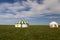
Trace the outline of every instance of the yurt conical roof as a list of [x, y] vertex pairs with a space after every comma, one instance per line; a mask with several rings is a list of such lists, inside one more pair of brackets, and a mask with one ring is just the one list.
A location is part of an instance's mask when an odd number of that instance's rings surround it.
[[29, 24], [23, 20], [21, 20], [16, 23], [17, 24]]
[[58, 23], [54, 21], [49, 24], [56, 24]]

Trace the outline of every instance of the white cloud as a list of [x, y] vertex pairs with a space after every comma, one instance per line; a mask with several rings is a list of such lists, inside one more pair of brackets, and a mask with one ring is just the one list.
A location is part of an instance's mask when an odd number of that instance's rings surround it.
[[10, 13], [4, 15], [0, 15], [0, 18], [14, 18], [16, 17], [12, 14], [8, 14]]
[[56, 16], [58, 17], [54, 16], [49, 16], [51, 17], [44, 17], [47, 18], [60, 18], [60, 17]]
[[[2, 3], [2, 4], [0, 4], [0, 13], [1, 15], [0, 15], [0, 18], [21, 18], [21, 17], [25, 17], [26, 18], [26, 17], [39, 17], [39, 16], [45, 16], [40, 14], [45, 14], [45, 13], [48, 13], [49, 14], [51, 12], [51, 13], [60, 13], [60, 3], [58, 2], [59, 0], [45, 0], [43, 1], [43, 4], [38, 4], [35, 0], [34, 2], [31, 1], [30, 0], [27, 0], [27, 2], [23, 2], [22, 4], [24, 5], [20, 5], [20, 3], [19, 2], [15, 2], [16, 3], [10, 4], [10, 3]], [[30, 11], [22, 11], [22, 12], [19, 12], [17, 10], [19, 10], [19, 9], [22, 10], [23, 9], [25, 9], [28, 6], [31, 7]], [[4, 9], [8, 9], [8, 11], [7, 11], [8, 13], [4, 15], [1, 13], [1, 11], [3, 11]], [[11, 14], [10, 12], [12, 12]], [[13, 15], [16, 14], [16, 15]], [[13, 14], [13, 13], [15, 13]]]

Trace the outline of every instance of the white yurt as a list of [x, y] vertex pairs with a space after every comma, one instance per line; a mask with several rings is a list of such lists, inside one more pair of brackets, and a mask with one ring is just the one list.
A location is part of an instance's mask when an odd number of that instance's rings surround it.
[[58, 28], [58, 23], [54, 21], [49, 24], [50, 28]]
[[22, 20], [18, 21], [15, 25], [15, 27], [19, 27], [23, 28], [28, 27], [28, 23]]

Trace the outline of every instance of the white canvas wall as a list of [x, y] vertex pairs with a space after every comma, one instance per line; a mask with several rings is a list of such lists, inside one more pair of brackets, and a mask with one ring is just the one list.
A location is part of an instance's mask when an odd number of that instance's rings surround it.
[[24, 28], [29, 26], [26, 24], [21, 24], [23, 25], [19, 24], [15, 24], [15, 27], [21, 27]]
[[29, 26], [26, 24], [22, 24], [23, 29], [24, 28]]
[[21, 24], [15, 24], [15, 27], [21, 27]]

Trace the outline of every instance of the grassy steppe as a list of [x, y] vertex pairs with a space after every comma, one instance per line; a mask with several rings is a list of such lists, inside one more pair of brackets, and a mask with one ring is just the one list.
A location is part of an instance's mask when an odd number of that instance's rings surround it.
[[49, 26], [47, 26], [41, 25], [43, 26], [37, 25], [32, 25], [27, 28], [16, 28], [12, 25], [0, 25], [0, 40], [60, 40], [60, 27], [58, 28], [56, 28], [52, 29], [54, 28], [49, 28]]

